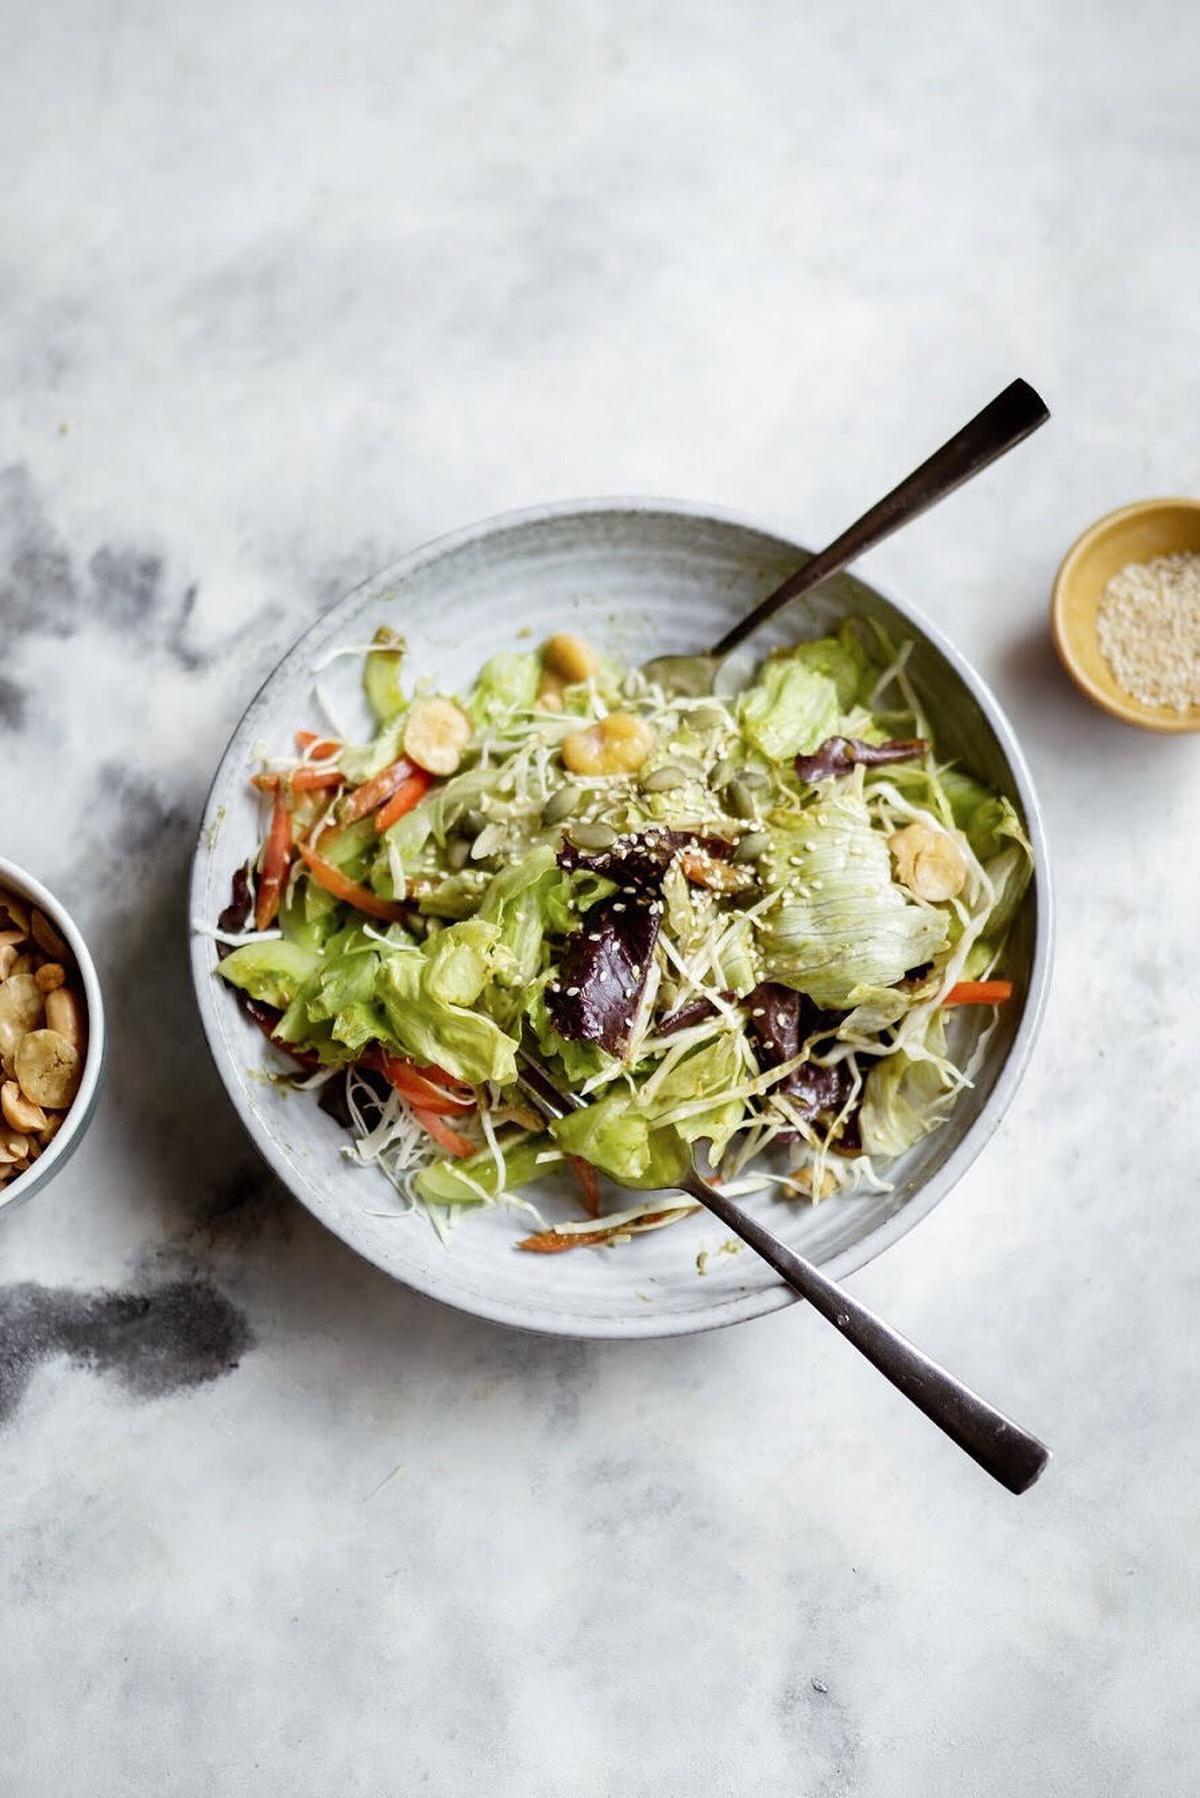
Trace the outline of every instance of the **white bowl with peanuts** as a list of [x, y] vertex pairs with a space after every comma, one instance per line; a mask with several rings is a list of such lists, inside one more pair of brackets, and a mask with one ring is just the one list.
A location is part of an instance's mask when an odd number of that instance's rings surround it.
[[44, 886], [16, 864], [0, 856], [0, 1213], [28, 1198], [61, 1168], [80, 1140], [95, 1108], [105, 1053], [104, 1013], [97, 975], [83, 938], [65, 909]]

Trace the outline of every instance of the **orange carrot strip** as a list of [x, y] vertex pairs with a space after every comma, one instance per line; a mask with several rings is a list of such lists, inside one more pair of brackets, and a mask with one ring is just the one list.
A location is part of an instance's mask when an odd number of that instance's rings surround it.
[[950, 989], [943, 1002], [944, 1007], [970, 1004], [999, 1005], [1012, 997], [1013, 985], [1010, 980], [998, 979], [986, 981], [967, 981], [958, 983]]
[[377, 813], [376, 820], [376, 831], [382, 835], [395, 823], [415, 807], [433, 784], [433, 777], [421, 769], [413, 768], [409, 775]]
[[[591, 1231], [564, 1233], [552, 1228], [521, 1240], [515, 1245], [520, 1249], [543, 1254], [558, 1253], [581, 1246], [593, 1246], [604, 1242], [612, 1236], [630, 1228], [630, 1225], [615, 1225]], [[648, 1213], [637, 1223], [642, 1224], [657, 1223], [667, 1216], [667, 1212]]]
[[474, 1099], [453, 1094], [426, 1076], [423, 1070], [404, 1058], [381, 1052], [376, 1063], [390, 1085], [404, 1097], [414, 1108], [440, 1115], [458, 1115], [474, 1109]]
[[252, 776], [252, 784], [261, 791], [273, 792], [285, 789], [295, 793], [335, 788], [343, 784], [343, 777], [337, 770], [313, 767], [302, 767], [284, 775], [277, 772], [258, 773]]
[[413, 765], [405, 758], [401, 757], [373, 777], [354, 789], [345, 805], [344, 822], [350, 823], [368, 815], [389, 799], [414, 773]]
[[277, 916], [290, 865], [292, 842], [292, 820], [282, 791], [276, 791], [270, 826], [264, 847], [258, 881], [255, 911], [255, 928], [260, 931], [269, 929]]
[[475, 1153], [477, 1146], [449, 1127], [440, 1116], [433, 1112], [414, 1105], [413, 1115], [444, 1152], [455, 1158], [465, 1158]]
[[316, 761], [328, 760], [340, 752], [342, 744], [336, 740], [325, 738], [319, 739], [316, 733], [299, 729], [295, 734], [296, 747], [302, 753], [309, 752], [311, 760]]
[[582, 1190], [585, 1209], [589, 1217], [596, 1219], [599, 1215], [599, 1192], [596, 1171], [586, 1160], [578, 1156], [571, 1156], [570, 1159], [573, 1170]]
[[350, 879], [306, 843], [298, 843], [297, 850], [316, 884], [337, 898], [350, 904], [367, 915], [389, 922], [402, 920], [406, 909], [397, 903], [384, 901], [368, 888]]

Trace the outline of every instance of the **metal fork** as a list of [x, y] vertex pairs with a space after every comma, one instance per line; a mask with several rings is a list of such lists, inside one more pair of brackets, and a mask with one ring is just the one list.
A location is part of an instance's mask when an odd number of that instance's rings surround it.
[[[693, 1166], [677, 1188], [703, 1205], [755, 1251], [878, 1369], [883, 1375], [983, 1469], [1015, 1495], [1026, 1491], [1038, 1478], [1051, 1456], [1047, 1447], [1002, 1414], [922, 1352], [808, 1260], [791, 1249], [737, 1203], [711, 1184], [712, 1169], [706, 1149], [698, 1143], [693, 1149]], [[551, 1122], [561, 1118], [580, 1105], [573, 1095], [562, 1093], [536, 1056], [523, 1046], [519, 1052], [518, 1081], [539, 1114]]]

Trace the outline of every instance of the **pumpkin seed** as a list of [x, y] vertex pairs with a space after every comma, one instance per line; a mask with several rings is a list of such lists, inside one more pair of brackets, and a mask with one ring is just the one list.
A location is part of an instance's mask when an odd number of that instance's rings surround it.
[[754, 798], [752, 793], [742, 780], [734, 779], [724, 791], [724, 799], [729, 812], [736, 817], [749, 820], [757, 816]]
[[471, 859], [476, 861], [486, 859], [494, 854], [502, 847], [507, 837], [507, 828], [505, 824], [498, 822], [487, 823], [471, 845], [470, 854]]
[[734, 863], [744, 864], [758, 859], [769, 849], [771, 840], [767, 832], [749, 832], [741, 838], [731, 858]]
[[617, 840], [617, 832], [604, 823], [577, 824], [571, 828], [568, 834], [572, 843], [579, 849], [598, 851], [611, 848]]
[[564, 821], [575, 809], [579, 800], [578, 789], [566, 784], [550, 795], [541, 812], [541, 821], [544, 826], [554, 826]]
[[468, 808], [462, 815], [458, 823], [458, 828], [464, 835], [473, 840], [481, 834], [487, 826], [489, 821], [485, 813], [476, 808]]
[[643, 790], [649, 793], [659, 793], [672, 791], [686, 784], [687, 776], [681, 767], [672, 764], [666, 764], [643, 778], [641, 784]]
[[452, 870], [459, 871], [466, 865], [470, 852], [470, 844], [463, 838], [455, 838], [448, 843], [446, 849], [446, 859], [449, 866]]
[[704, 730], [720, 728], [728, 722], [728, 714], [722, 709], [715, 706], [706, 706], [697, 709], [688, 714], [687, 722], [697, 729]]
[[732, 758], [724, 758], [717, 763], [713, 769], [710, 778], [711, 785], [719, 791], [739, 776], [740, 764]]
[[753, 790], [760, 789], [768, 783], [769, 776], [766, 770], [755, 766], [748, 766], [741, 770], [740, 778], [743, 785]]

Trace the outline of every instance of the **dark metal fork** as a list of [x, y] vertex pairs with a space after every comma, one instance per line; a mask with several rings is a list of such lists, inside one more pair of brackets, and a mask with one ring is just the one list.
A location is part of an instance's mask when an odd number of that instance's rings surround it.
[[[755, 1251], [878, 1369], [883, 1375], [982, 1468], [1015, 1495], [1026, 1491], [1038, 1478], [1051, 1456], [1048, 1449], [932, 1360], [808, 1260], [787, 1246], [745, 1209], [710, 1183], [712, 1168], [702, 1144], [693, 1148], [693, 1167], [677, 1188], [704, 1206]], [[523, 1047], [519, 1050], [518, 1080], [540, 1115], [553, 1122], [580, 1105], [573, 1095], [562, 1093], [536, 1056]]]

